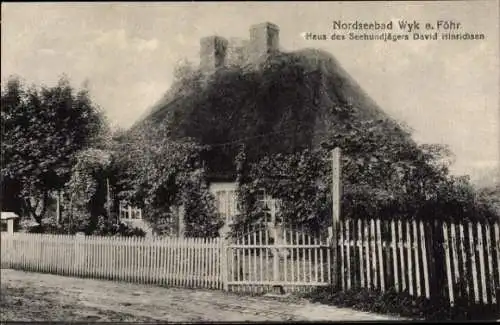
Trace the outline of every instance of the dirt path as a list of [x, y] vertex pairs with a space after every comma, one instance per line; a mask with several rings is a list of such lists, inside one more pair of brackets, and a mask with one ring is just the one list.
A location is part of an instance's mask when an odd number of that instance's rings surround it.
[[219, 291], [166, 288], [115, 282], [74, 278], [1, 269], [1, 298], [0, 305], [1, 315], [0, 320], [21, 321], [166, 321], [176, 322], [197, 321], [281, 321], [326, 320], [330, 321], [343, 320], [384, 320], [396, 318], [311, 303], [306, 301], [286, 302], [264, 297], [248, 297]]

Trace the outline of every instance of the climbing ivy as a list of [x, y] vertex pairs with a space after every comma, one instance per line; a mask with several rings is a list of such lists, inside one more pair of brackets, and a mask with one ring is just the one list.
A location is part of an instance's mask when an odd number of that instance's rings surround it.
[[143, 209], [144, 217], [157, 234], [176, 234], [178, 229], [179, 207], [184, 206], [185, 231], [187, 236], [198, 237], [212, 237], [218, 235], [218, 231], [222, 224], [220, 217], [215, 213], [213, 200], [206, 185], [205, 173], [200, 156], [204, 148], [188, 138], [181, 141], [173, 141], [168, 134], [168, 130], [165, 126], [156, 130], [164, 137], [158, 137], [158, 132], [153, 135], [143, 129], [127, 140], [119, 150], [121, 165], [124, 169], [120, 186], [124, 189], [120, 194], [122, 198]]
[[389, 120], [364, 120], [357, 118], [355, 110], [347, 106], [334, 108], [337, 112], [328, 123], [334, 123], [322, 137], [320, 146], [291, 153], [276, 153], [268, 155], [257, 161], [248, 161], [243, 145], [236, 157], [239, 187], [238, 195], [241, 212], [234, 229], [262, 221], [263, 213], [255, 198], [259, 191], [264, 190], [282, 203], [277, 218], [289, 224], [302, 224], [315, 231], [324, 230], [331, 224], [332, 198], [331, 187], [332, 180], [330, 155], [332, 149], [337, 147], [342, 149], [341, 169], [342, 195], [341, 208], [343, 217], [386, 218], [401, 217], [410, 218], [417, 217], [431, 219], [490, 219], [499, 218], [491, 204], [475, 195], [475, 191], [466, 178], [458, 178], [450, 175], [448, 171], [450, 153], [447, 147], [439, 145], [420, 145], [408, 140], [410, 132]]
[[[295, 53], [282, 53], [268, 58], [257, 68], [235, 67], [222, 68], [209, 76], [186, 68], [187, 77], [178, 83], [178, 89], [169, 93], [165, 102], [158, 105], [156, 113], [144, 123], [142, 130], [148, 132], [148, 139], [137, 144], [140, 154], [133, 162], [137, 165], [133, 194], [144, 199], [153, 216], [160, 216], [154, 222], [171, 219], [170, 208], [177, 202], [192, 202], [185, 196], [192, 191], [186, 189], [197, 182], [190, 181], [192, 175], [201, 169], [200, 175], [220, 173], [236, 177], [239, 185], [238, 194], [241, 215], [237, 217], [236, 227], [262, 221], [263, 212], [255, 197], [262, 190], [283, 202], [278, 217], [291, 224], [304, 224], [317, 229], [325, 229], [331, 218], [331, 164], [328, 160], [331, 150], [337, 147], [342, 150], [342, 216], [371, 217], [475, 218], [491, 218], [488, 208], [477, 209], [477, 204], [471, 199], [473, 191], [466, 180], [459, 180], [449, 175], [450, 151], [443, 145], [419, 145], [413, 141], [409, 129], [371, 106], [361, 107], [352, 104], [351, 95], [360, 91], [340, 76], [345, 73], [330, 55], [314, 50], [306, 50]], [[210, 204], [194, 205], [206, 221]], [[458, 202], [460, 207], [452, 208]]]
[[80, 231], [90, 234], [96, 229], [99, 216], [107, 216], [105, 206], [105, 196], [106, 174], [112, 162], [112, 158], [110, 153], [104, 150], [92, 149], [88, 149], [79, 153], [76, 158], [76, 163], [73, 168], [69, 182], [66, 185], [66, 192], [64, 220], [72, 230], [76, 232]]

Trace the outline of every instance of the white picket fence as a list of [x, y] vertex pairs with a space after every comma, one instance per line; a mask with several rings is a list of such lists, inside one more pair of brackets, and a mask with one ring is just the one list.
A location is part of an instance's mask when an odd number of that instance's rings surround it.
[[347, 219], [339, 224], [337, 245], [338, 265], [333, 265], [331, 238], [323, 238], [292, 229], [284, 229], [280, 232], [263, 229], [248, 231], [231, 241], [221, 239], [108, 237], [7, 233], [1, 234], [1, 267], [82, 277], [99, 278], [172, 286], [260, 292], [279, 286], [288, 292], [332, 284], [334, 271], [338, 274], [338, 287], [344, 290], [359, 288], [377, 289], [384, 292], [390, 289], [428, 298], [445, 297], [451, 305], [466, 304], [494, 305], [499, 302], [500, 278], [500, 231], [498, 222], [430, 222], [410, 220]]
[[221, 257], [224, 252], [223, 242], [219, 239], [173, 238], [152, 239], [129, 237], [110, 237], [32, 234], [16, 233], [12, 234], [2, 233], [1, 238], [1, 267], [72, 276], [120, 280], [142, 283], [174, 286], [222, 289], [224, 281], [221, 269]]
[[469, 223], [443, 223], [443, 247], [446, 273], [447, 293], [450, 302], [453, 306], [457, 300], [464, 300], [474, 304], [495, 305], [500, 297], [496, 297], [500, 290], [500, 236], [499, 223]]
[[263, 292], [275, 290], [277, 285], [286, 291], [302, 291], [319, 286], [326, 286], [331, 283], [330, 260], [331, 248], [326, 238], [316, 237], [296, 229], [283, 229], [279, 232], [263, 228], [252, 229], [235, 240], [190, 238], [156, 238], [79, 236], [15, 233], [11, 234], [3, 233], [1, 237], [1, 267], [81, 277], [98, 278], [183, 287], [212, 288], [242, 292]]
[[340, 274], [341, 286], [344, 290], [358, 287], [374, 289], [378, 289], [384, 292], [389, 288], [393, 288], [398, 291], [407, 291], [412, 295], [430, 297], [430, 290], [428, 262], [428, 257], [423, 222], [394, 220], [388, 221], [382, 221], [378, 219], [348, 219], [341, 222], [340, 229], [340, 241], [339, 239], [341, 268]]
[[331, 246], [327, 238], [319, 234], [313, 235], [303, 229], [290, 227], [278, 228], [257, 227], [245, 230], [232, 241], [227, 244], [227, 255], [228, 259], [227, 282], [229, 289], [234, 291], [257, 292], [270, 291], [277, 287], [281, 287], [285, 292], [298, 291], [306, 291], [321, 286], [327, 286], [331, 284]]
[[190, 238], [156, 238], [79, 236], [15, 233], [11, 234], [1, 233], [1, 267], [72, 276], [108, 279], [170, 286], [225, 289], [230, 291], [261, 292], [272, 291], [277, 285], [289, 292], [330, 284], [330, 256], [331, 248], [326, 240], [285, 228], [282, 233], [273, 232], [270, 237], [269, 231], [264, 228], [254, 230], [235, 240]]
[[500, 297], [496, 296], [500, 286], [500, 243], [499, 222], [477, 222], [428, 222], [412, 220], [347, 219], [340, 222], [338, 250], [340, 256], [339, 275], [339, 286], [344, 290], [359, 288], [377, 289], [384, 292], [392, 288], [399, 292], [405, 291], [414, 296], [420, 296], [428, 298], [445, 297], [453, 307], [459, 298], [469, 304], [495, 305]]

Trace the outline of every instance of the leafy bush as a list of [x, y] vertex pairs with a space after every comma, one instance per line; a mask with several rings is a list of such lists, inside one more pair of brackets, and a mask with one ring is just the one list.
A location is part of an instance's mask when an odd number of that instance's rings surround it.
[[155, 233], [162, 235], [169, 235], [176, 232], [178, 223], [179, 208], [184, 205], [185, 235], [191, 237], [216, 237], [223, 223], [220, 217], [215, 213], [214, 199], [208, 191], [204, 168], [201, 163], [200, 154], [205, 149], [188, 138], [181, 141], [174, 141], [169, 137], [166, 128], [158, 128], [163, 137], [158, 139], [155, 132], [153, 137], [150, 132], [143, 132], [138, 134], [131, 141], [138, 143], [132, 151], [127, 144], [118, 149], [119, 158], [123, 167], [123, 176], [119, 185], [124, 190], [120, 193], [120, 197], [144, 209], [145, 220], [151, 225]]
[[103, 216], [98, 216], [96, 225], [91, 228], [82, 228], [80, 224], [76, 223], [72, 223], [67, 220], [59, 223], [52, 217], [43, 218], [41, 224], [25, 223], [24, 227], [23, 227], [26, 232], [33, 233], [56, 234], [75, 234], [81, 232], [85, 233], [87, 235], [106, 236], [145, 237], [146, 233], [141, 229], [136, 227], [132, 227], [128, 224], [122, 223], [117, 224], [109, 220]]
[[103, 236], [114, 236], [137, 237], [145, 237], [146, 233], [142, 229], [135, 227], [130, 226], [125, 223], [121, 223], [117, 224], [110, 221], [106, 218], [101, 215], [98, 220], [97, 227], [92, 233], [92, 235]]
[[66, 198], [64, 201], [63, 209], [65, 212], [65, 222], [69, 223], [71, 228], [75, 228], [76, 232], [80, 232], [91, 233], [96, 227], [99, 216], [107, 213], [105, 208], [106, 188], [106, 182], [112, 162], [112, 155], [108, 150], [89, 149], [80, 151], [76, 156], [70, 179], [66, 185]]
[[188, 237], [214, 238], [219, 236], [219, 230], [223, 225], [223, 219], [216, 213], [214, 199], [208, 191], [205, 180], [200, 170], [198, 173], [191, 174], [190, 181], [185, 184], [183, 192], [182, 202], [184, 203], [185, 213], [185, 235]]

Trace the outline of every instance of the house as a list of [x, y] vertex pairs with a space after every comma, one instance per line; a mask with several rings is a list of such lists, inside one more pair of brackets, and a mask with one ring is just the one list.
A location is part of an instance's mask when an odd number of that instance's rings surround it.
[[[185, 129], [177, 135], [176, 128], [172, 129], [172, 136], [188, 136], [206, 144], [230, 142], [240, 137], [236, 134], [243, 129], [249, 135], [248, 139], [259, 138], [248, 142], [248, 155], [260, 156], [269, 150], [288, 151], [301, 146], [316, 147], [320, 145], [322, 131], [331, 126], [326, 124], [320, 114], [332, 114], [327, 111], [335, 104], [348, 104], [358, 109], [361, 116], [366, 119], [386, 119], [386, 115], [379, 107], [361, 88], [330, 53], [313, 49], [284, 52], [280, 47], [280, 28], [273, 23], [265, 22], [250, 27], [248, 40], [221, 37], [216, 35], [205, 37], [200, 40], [200, 62], [199, 71], [208, 77], [213, 76], [213, 90], [210, 97], [201, 102], [190, 100], [198, 94], [174, 96], [169, 92], [157, 103], [145, 117], [133, 126], [132, 130], [143, 127], [154, 128], [154, 124], [172, 121], [172, 115], [184, 120], [190, 129]], [[209, 180], [209, 190], [215, 197], [217, 211], [224, 217], [227, 225], [232, 224], [234, 215], [238, 214], [236, 174], [234, 164], [235, 150], [215, 147], [203, 157]], [[292, 135], [285, 134], [275, 138], [258, 137], [266, 130], [275, 130], [281, 126], [284, 117], [290, 119], [286, 122], [302, 131]], [[278, 210], [278, 202], [263, 192], [258, 200], [267, 206], [271, 216]], [[262, 71], [270, 73], [256, 73], [247, 80], [242, 80], [236, 71], [238, 66], [247, 71]], [[255, 126], [245, 124], [238, 113], [246, 109], [257, 122]], [[314, 116], [302, 109], [303, 105], [318, 107]], [[259, 78], [273, 78], [264, 86], [258, 82]], [[231, 79], [224, 83], [223, 71]], [[286, 69], [293, 63], [297, 69]], [[302, 92], [304, 83], [310, 87]], [[273, 67], [273, 59], [277, 62]]]

